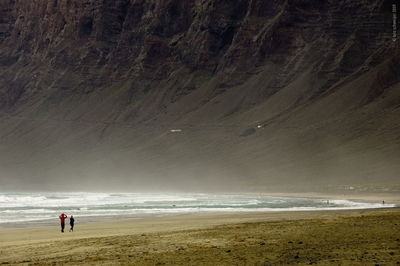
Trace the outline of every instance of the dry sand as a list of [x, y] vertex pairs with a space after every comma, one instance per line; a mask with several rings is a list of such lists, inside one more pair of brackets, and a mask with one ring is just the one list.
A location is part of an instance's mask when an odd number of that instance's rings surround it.
[[150, 219], [131, 220], [97, 223], [91, 223], [80, 225], [78, 220], [75, 232], [60, 234], [58, 226], [12, 229], [0, 229], [0, 264], [51, 265], [63, 264], [106, 265], [114, 264], [147, 265], [274, 265], [278, 264], [361, 265], [391, 265], [400, 263], [400, 208], [393, 209], [297, 212], [261, 213], [224, 213], [196, 214], [161, 217]]

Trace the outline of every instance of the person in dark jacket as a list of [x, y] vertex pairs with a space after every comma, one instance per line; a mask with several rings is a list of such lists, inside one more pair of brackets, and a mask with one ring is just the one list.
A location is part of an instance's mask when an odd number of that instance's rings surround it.
[[71, 227], [69, 231], [71, 232], [72, 231], [73, 233], [74, 223], [74, 218], [71, 214], [70, 221], [70, 227]]
[[61, 224], [61, 230], [62, 234], [64, 232], [65, 224], [65, 219], [67, 218], [67, 214], [66, 216], [63, 212], [59, 217]]

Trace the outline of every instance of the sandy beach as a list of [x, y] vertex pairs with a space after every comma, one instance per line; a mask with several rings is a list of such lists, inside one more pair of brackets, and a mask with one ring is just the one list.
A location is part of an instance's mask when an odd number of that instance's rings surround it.
[[23, 265], [61, 265], [65, 264], [78, 265], [197, 265], [275, 265], [279, 264], [322, 265], [391, 265], [400, 263], [400, 208], [389, 208], [387, 209], [333, 211], [257, 213], [222, 213], [192, 214], [151, 218], [80, 224], [78, 218], [75, 232], [60, 233], [58, 225], [30, 228], [0, 229], [0, 264]]

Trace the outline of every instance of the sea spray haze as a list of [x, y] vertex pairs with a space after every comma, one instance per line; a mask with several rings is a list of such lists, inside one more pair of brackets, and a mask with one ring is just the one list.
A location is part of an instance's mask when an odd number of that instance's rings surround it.
[[399, 41], [393, 41], [393, 22], [392, 1], [328, 1], [306, 0], [298, 1], [232, 0], [123, 0], [107, 1], [85, 0], [1, 0], [0, 9], [0, 190], [20, 190], [85, 191], [89, 190], [162, 191], [215, 191], [318, 190], [350, 186], [379, 185], [389, 191], [398, 181], [400, 169], [400, 56]]

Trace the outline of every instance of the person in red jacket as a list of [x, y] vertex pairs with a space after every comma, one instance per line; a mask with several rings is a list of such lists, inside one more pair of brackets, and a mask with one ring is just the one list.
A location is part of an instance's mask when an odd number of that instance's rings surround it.
[[65, 219], [67, 218], [67, 214], [66, 216], [63, 212], [59, 217], [61, 222], [61, 231], [63, 234], [65, 225]]

